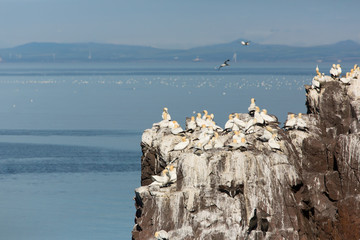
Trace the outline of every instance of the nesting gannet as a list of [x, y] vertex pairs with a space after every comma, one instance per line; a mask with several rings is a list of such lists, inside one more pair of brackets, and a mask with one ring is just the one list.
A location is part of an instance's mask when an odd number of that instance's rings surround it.
[[244, 128], [246, 127], [246, 123], [243, 121], [239, 119], [239, 115], [240, 114], [236, 113], [234, 118], [233, 119], [234, 123], [240, 128]]
[[296, 121], [296, 128], [300, 130], [306, 131], [308, 129], [307, 126], [307, 125], [305, 121], [302, 117], [302, 113], [299, 113], [297, 118]]
[[293, 129], [296, 127], [296, 119], [294, 114], [290, 114], [288, 117], [288, 118], [284, 125], [284, 128], [288, 130]]
[[241, 41], [241, 44], [244, 46], [248, 46], [250, 43], [250, 41]]
[[241, 149], [239, 150], [243, 151], [247, 150], [247, 147], [248, 145], [245, 138], [241, 138], [240, 142], [239, 143], [236, 139], [232, 139], [232, 142], [226, 146], [230, 148], [228, 149], [234, 150]]
[[199, 136], [199, 138], [195, 146], [194, 145], [195, 150], [197, 149], [204, 150], [204, 146], [209, 143], [210, 140], [212, 136], [208, 134], [204, 135], [204, 136], [200, 138]]
[[251, 102], [249, 108], [248, 106], [248, 111], [251, 116], [253, 116], [254, 113], [256, 109], [255, 99], [253, 98], [251, 98]]
[[173, 147], [173, 151], [179, 151], [183, 150], [189, 145], [190, 141], [191, 140], [187, 139], [184, 135], [184, 137], [182, 137], [181, 142], [177, 144]]
[[157, 123], [155, 123], [154, 122], [153, 127], [164, 128], [168, 128], [170, 123], [172, 122], [167, 120], [163, 120]]
[[351, 80], [350, 74], [348, 71], [346, 74], [346, 77], [342, 77], [341, 76], [340, 81], [345, 84], [349, 84]]
[[336, 67], [337, 73], [337, 75], [339, 78], [342, 72], [342, 70], [340, 64], [337, 64]]
[[219, 66], [218, 69], [219, 71], [222, 67], [231, 66], [227, 63], [231, 60], [230, 59], [226, 59], [228, 60], [224, 61], [224, 63]]
[[163, 108], [162, 119], [165, 120], [169, 120], [170, 122], [171, 118], [171, 117], [169, 113], [168, 114], [168, 110], [165, 106], [165, 108]]
[[222, 148], [224, 146], [224, 142], [220, 140], [219, 135], [216, 131], [214, 134], [214, 141], [213, 139], [214, 143], [213, 148]]
[[245, 138], [245, 134], [241, 133], [243, 132], [238, 131], [234, 131], [234, 135], [233, 135], [232, 139], [236, 139], [238, 143], [239, 142], [240, 142], [242, 138]]
[[264, 120], [260, 113], [260, 109], [257, 105], [256, 108], [256, 109], [254, 113], [254, 117], [256, 120], [257, 124], [262, 124], [260, 125], [264, 124]]
[[246, 134], [249, 134], [254, 132], [254, 126], [257, 122], [256, 118], [253, 118], [248, 121], [244, 130]]
[[170, 178], [169, 181], [169, 183], [175, 183], [177, 179], [176, 168], [172, 165], [168, 166], [165, 168], [168, 170], [168, 174]]
[[162, 230], [155, 232], [155, 233], [154, 235], [157, 240], [169, 240], [169, 234], [165, 231], [163, 230]]
[[281, 148], [280, 145], [275, 138], [276, 138], [277, 135], [274, 133], [273, 135], [272, 133], [272, 137], [269, 139], [268, 143], [272, 151], [273, 149], [273, 151], [280, 150], [281, 152]]
[[336, 78], [340, 76], [339, 75], [337, 65], [333, 64], [331, 70], [330, 68], [330, 73], [332, 78]]
[[203, 120], [206, 120], [208, 115], [208, 111], [207, 110], [203, 110], [203, 114], [204, 113], [202, 117]]
[[277, 116], [272, 116], [267, 114], [267, 110], [265, 109], [264, 108], [260, 114], [263, 119], [264, 119], [265, 123], [277, 123], [278, 121], [279, 120], [275, 117]]
[[266, 128], [264, 130], [263, 135], [258, 138], [261, 141], [265, 142], [269, 141], [272, 136], [273, 132], [273, 130], [270, 126], [266, 126]]
[[162, 186], [166, 186], [170, 181], [169, 171], [166, 169], [164, 169], [161, 173], [161, 175], [160, 176], [156, 175], [152, 175], [152, 179], [154, 182], [150, 184], [151, 186], [155, 185]]
[[179, 134], [184, 132], [184, 131], [177, 122], [176, 124], [175, 122], [174, 127], [171, 128], [171, 133], [175, 135]]
[[225, 123], [224, 130], [230, 131], [230, 129], [231, 131], [234, 125], [233, 114], [229, 114], [229, 120]]
[[200, 113], [198, 113], [196, 118], [195, 121], [197, 126], [200, 127], [203, 125], [206, 125], [205, 121], [203, 120]]
[[320, 91], [320, 87], [321, 85], [319, 79], [320, 76], [318, 75], [319, 76], [315, 76], [312, 80], [312, 89], [314, 89], [318, 91], [318, 92]]
[[191, 132], [195, 131], [196, 127], [195, 117], [193, 116], [191, 116], [190, 120], [186, 122], [186, 131], [190, 131]]

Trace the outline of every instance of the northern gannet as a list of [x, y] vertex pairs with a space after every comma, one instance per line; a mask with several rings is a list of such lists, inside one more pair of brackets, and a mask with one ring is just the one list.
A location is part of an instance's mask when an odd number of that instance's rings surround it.
[[248, 46], [250, 43], [250, 41], [241, 41], [241, 44], [244, 46]]
[[319, 76], [315, 76], [312, 80], [312, 89], [314, 89], [318, 91], [318, 92], [320, 91], [320, 87], [321, 85], [319, 79], [320, 76], [318, 75]]
[[239, 115], [240, 114], [236, 113], [234, 118], [233, 119], [234, 123], [240, 128], [244, 128], [246, 127], [246, 123], [243, 121], [239, 119]]
[[157, 240], [169, 240], [169, 234], [165, 231], [163, 230], [162, 230], [155, 232], [155, 233], [154, 235]]
[[317, 65], [315, 70], [316, 70], [317, 75], [321, 75], [321, 73], [320, 73], [318, 65]]
[[186, 122], [186, 131], [195, 131], [196, 127], [195, 117], [193, 116], [191, 116], [190, 120]]
[[169, 171], [166, 169], [164, 169], [161, 173], [161, 175], [160, 176], [156, 175], [152, 175], [152, 179], [154, 182], [149, 185], [151, 186], [155, 185], [162, 186], [166, 186], [170, 181]]
[[196, 119], [195, 120], [196, 124], [198, 127], [202, 127], [202, 125], [205, 125], [205, 122], [202, 118], [200, 113], [198, 113]]
[[[330, 73], [332, 78], [336, 78], [339, 77], [338, 69], [337, 65], [333, 64], [331, 70], [330, 68]], [[341, 71], [341, 68], [340, 69]]]
[[287, 121], [285, 122], [284, 127], [287, 130], [294, 129], [296, 126], [296, 119], [294, 114], [290, 114], [288, 117]]
[[185, 137], [182, 137], [181, 142], [177, 144], [173, 147], [173, 151], [179, 151], [183, 150], [189, 145], [190, 141], [190, 140]]
[[230, 131], [231, 130], [232, 130], [234, 125], [233, 114], [229, 114], [229, 120], [225, 123], [224, 130]]
[[264, 120], [260, 113], [260, 109], [257, 105], [256, 108], [254, 115], [255, 120], [256, 118], [256, 123], [261, 125], [264, 124]]
[[204, 146], [209, 142], [212, 136], [208, 134], [204, 135], [203, 137], [199, 138], [199, 139], [195, 146], [194, 145], [195, 150], [197, 149], [204, 150]]
[[349, 84], [349, 83], [351, 80], [350, 74], [348, 71], [346, 74], [346, 77], [342, 77], [341, 76], [340, 81], [345, 84]]
[[273, 149], [273, 151], [280, 150], [281, 152], [281, 148], [279, 143], [275, 139], [277, 135], [276, 136], [275, 132], [269, 140], [268, 143], [272, 151]]
[[246, 134], [249, 134], [254, 132], [254, 126], [257, 122], [256, 118], [253, 118], [249, 120], [246, 125], [245, 129], [244, 129]]
[[297, 118], [296, 121], [296, 128], [300, 130], [306, 131], [308, 129], [307, 126], [307, 125], [305, 121], [302, 117], [302, 113], [299, 113]]
[[256, 109], [255, 99], [253, 98], [251, 98], [251, 102], [249, 108], [248, 106], [248, 111], [251, 116], [253, 116], [254, 113]]
[[263, 119], [264, 119], [265, 123], [277, 123], [278, 121], [278, 119], [274, 116], [269, 115], [267, 114], [267, 110], [265, 109], [264, 108], [260, 114]]
[[234, 131], [234, 135], [233, 135], [232, 139], [236, 139], [238, 141], [236, 142], [241, 142], [241, 139], [244, 138], [245, 138], [245, 134], [241, 133], [239, 132], [241, 131]]
[[219, 138], [219, 135], [216, 131], [214, 134], [214, 143], [213, 148], [222, 148], [224, 146], [224, 142], [220, 140], [222, 139]]
[[340, 64], [338, 64], [336, 65], [337, 73], [337, 74], [339, 78], [342, 72], [342, 70]]
[[258, 138], [261, 141], [265, 142], [269, 141], [272, 136], [273, 132], [273, 130], [270, 126], [266, 126], [266, 128], [264, 130], [263, 135]]
[[231, 60], [230, 59], [226, 59], [228, 60], [224, 61], [224, 63], [219, 66], [218, 69], [219, 71], [222, 67], [231, 66], [227, 63]]
[[236, 139], [232, 139], [232, 142], [226, 146], [230, 147], [229, 148], [229, 149], [234, 150], [241, 149], [239, 150], [243, 151], [247, 150], [247, 147], [248, 145], [245, 138], [241, 138], [240, 142], [239, 143]]
[[184, 132], [184, 130], [180, 127], [181, 126], [177, 123], [176, 122], [173, 128], [171, 128], [171, 133], [175, 135], [179, 134]]
[[208, 111], [207, 110], [203, 110], [203, 114], [204, 113], [202, 117], [203, 120], [206, 120], [208, 115]]
[[171, 117], [169, 113], [168, 114], [168, 110], [165, 106], [163, 109], [162, 118], [164, 120], [169, 120], [170, 122], [171, 118]]
[[165, 168], [168, 170], [168, 174], [170, 178], [169, 183], [175, 183], [177, 179], [176, 168], [172, 165], [168, 166]]

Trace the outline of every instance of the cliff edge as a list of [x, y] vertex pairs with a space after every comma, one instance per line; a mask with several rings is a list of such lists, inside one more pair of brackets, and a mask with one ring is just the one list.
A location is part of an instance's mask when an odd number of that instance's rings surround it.
[[[291, 122], [294, 117], [290, 112], [284, 129], [277, 124], [259, 120], [259, 111], [247, 113], [232, 114], [242, 122], [235, 131], [233, 127], [223, 129], [206, 126], [200, 126], [175, 133], [172, 126], [166, 125], [170, 120], [163, 116], [163, 121], [144, 131], [141, 144], [143, 155], [141, 159], [141, 186], [135, 190], [135, 224], [132, 234], [132, 239], [154, 239], [154, 234], [161, 230], [166, 231], [169, 239], [360, 239], [360, 75], [360, 69], [356, 65], [348, 82], [344, 82], [339, 76], [326, 76], [320, 74], [314, 77], [312, 86], [305, 85], [307, 113], [299, 116], [305, 123], [305, 127], [292, 126]], [[267, 130], [271, 133], [269, 137], [264, 137]]]

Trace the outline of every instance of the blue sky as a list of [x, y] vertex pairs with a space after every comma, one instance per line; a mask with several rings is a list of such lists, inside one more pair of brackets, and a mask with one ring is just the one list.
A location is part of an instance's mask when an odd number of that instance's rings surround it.
[[222, 1], [204, 0], [185, 0], [181, 1], [169, 0], [60, 0], [0, 0], [0, 47], [10, 47], [31, 42], [57, 42], [61, 43], [84, 42], [94, 42], [139, 45], [143, 45], [164, 48], [187, 48], [219, 43], [224, 43], [239, 39], [245, 39], [260, 43], [283, 44], [302, 46], [307, 46], [332, 43], [348, 39], [360, 42], [359, 13], [360, 1], [354, 0], [335, 1], [331, 0], [303, 1], [281, 0], [254, 1], [227, 0]]

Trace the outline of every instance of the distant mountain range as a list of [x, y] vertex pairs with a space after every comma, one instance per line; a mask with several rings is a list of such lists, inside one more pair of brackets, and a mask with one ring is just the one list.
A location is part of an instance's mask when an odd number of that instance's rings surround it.
[[229, 43], [219, 44], [193, 48], [185, 50], [167, 49], [162, 49], [144, 46], [137, 46], [113, 44], [89, 43], [30, 43], [11, 48], [0, 49], [0, 57], [2, 62], [87, 62], [91, 61], [100, 62], [108, 62], [113, 61], [117, 62], [134, 61], [182, 61], [186, 62], [193, 61], [216, 62], [221, 62], [227, 59], [232, 59], [236, 56], [238, 62], [246, 61], [255, 62], [279, 62], [283, 61], [302, 62], [335, 62], [339, 60], [346, 62], [353, 62], [360, 63], [360, 44], [350, 40], [343, 41], [333, 44], [308, 47], [301, 47], [282, 45], [276, 45], [260, 44], [251, 42], [249, 46], [242, 46], [239, 39]]

